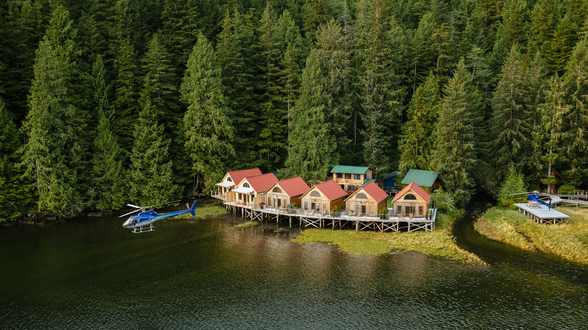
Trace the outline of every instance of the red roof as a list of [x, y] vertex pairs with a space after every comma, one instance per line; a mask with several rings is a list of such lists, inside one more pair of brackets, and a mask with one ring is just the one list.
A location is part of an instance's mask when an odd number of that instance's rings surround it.
[[299, 175], [298, 177], [291, 178], [283, 180], [277, 182], [284, 191], [291, 197], [301, 195], [308, 191], [309, 187]]
[[231, 177], [235, 185], [237, 185], [246, 177], [262, 175], [262, 172], [257, 168], [253, 169], [249, 169], [234, 171], [229, 171], [228, 173], [230, 177]]
[[407, 192], [411, 190], [418, 195], [428, 203], [429, 203], [430, 199], [430, 195], [427, 193], [419, 186], [414, 182], [411, 182], [411, 183], [398, 193], [396, 195], [393, 200], [393, 202], [395, 201], [402, 196]]
[[382, 189], [374, 182], [373, 181], [366, 184], [359, 189], [362, 189], [379, 203], [383, 200], [388, 197], [388, 194]]
[[333, 180], [329, 180], [315, 185], [315, 187], [331, 201], [342, 197], [346, 197], [348, 196], [346, 192]]
[[246, 178], [250, 185], [254, 190], [256, 192], [263, 192], [268, 190], [272, 185], [278, 181], [276, 177], [273, 173], [266, 173], [266, 174], [254, 176], [246, 177]]

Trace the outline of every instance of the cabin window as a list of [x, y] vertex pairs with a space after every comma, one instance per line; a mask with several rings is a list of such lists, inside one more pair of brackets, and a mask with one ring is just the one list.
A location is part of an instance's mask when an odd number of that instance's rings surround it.
[[402, 206], [397, 206], [397, 212], [399, 215], [402, 214]]
[[320, 193], [317, 191], [312, 191], [310, 194], [311, 197], [321, 197]]
[[405, 194], [404, 200], [416, 200], [416, 199], [415, 195], [411, 194], [407, 194], [406, 196]]
[[356, 190], [355, 189], [355, 186], [349, 186], [349, 190], [352, 191]]
[[232, 182], [233, 181], [231, 177], [228, 177], [227, 180], [228, 182]]
[[304, 202], [304, 210], [308, 210], [308, 203], [306, 202]]
[[345, 186], [342, 184], [339, 186], [344, 190], [345, 190]]
[[272, 191], [272, 192], [277, 193], [282, 193], [282, 191], [279, 187], [275, 187]]
[[360, 193], [356, 195], [356, 199], [367, 199], [367, 197], [364, 193]]
[[423, 215], [423, 206], [419, 206], [419, 215]]
[[406, 213], [409, 214], [414, 214], [415, 212], [415, 207], [413, 206], [406, 206], [405, 209]]
[[351, 179], [351, 174], [345, 174], [345, 179]]
[[354, 174], [354, 179], [356, 180], [360, 180], [361, 175], [359, 174]]
[[250, 188], [250, 185], [248, 183], [244, 183], [243, 186], [243, 188]]
[[280, 207], [281, 207], [281, 199], [277, 199], [277, 206]]
[[337, 178], [342, 178], [343, 176], [343, 174], [341, 173], [337, 173]]

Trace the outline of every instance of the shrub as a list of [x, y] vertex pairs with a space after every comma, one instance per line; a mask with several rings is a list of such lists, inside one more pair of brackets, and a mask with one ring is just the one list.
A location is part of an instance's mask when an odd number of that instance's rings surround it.
[[575, 191], [575, 187], [573, 185], [569, 184], [565, 184], [559, 187], [559, 192], [562, 194], [571, 194]]
[[444, 191], [441, 188], [436, 190], [431, 194], [431, 198], [430, 205], [435, 206], [438, 210], [443, 212], [447, 214], [452, 214], [457, 210], [454, 199], [449, 193]]
[[[499, 205], [506, 208], [514, 208], [514, 203], [521, 203], [525, 202], [527, 195], [525, 194], [520, 194], [526, 191], [523, 175], [517, 172], [514, 167], [511, 167], [509, 175], [501, 186], [498, 197]], [[512, 195], [514, 194], [518, 194], [520, 195]]]

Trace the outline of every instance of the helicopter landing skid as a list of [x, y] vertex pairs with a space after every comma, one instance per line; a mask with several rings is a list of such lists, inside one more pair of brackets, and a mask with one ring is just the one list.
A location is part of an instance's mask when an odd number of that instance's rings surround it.
[[133, 233], [141, 233], [154, 231], [155, 227], [151, 224], [150, 223], [148, 231], [147, 229], [144, 230], [142, 229], [146, 227], [147, 226], [139, 227], [134, 228]]

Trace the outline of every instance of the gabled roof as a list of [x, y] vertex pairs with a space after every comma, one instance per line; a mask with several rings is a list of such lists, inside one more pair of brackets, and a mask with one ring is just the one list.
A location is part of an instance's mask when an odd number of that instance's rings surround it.
[[350, 166], [342, 165], [336, 165], [331, 171], [331, 173], [337, 173], [358, 174], [365, 174], [369, 169], [369, 167]]
[[362, 191], [366, 193], [374, 199], [378, 203], [387, 198], [388, 194], [378, 186], [375, 182], [372, 181], [364, 185], [359, 189], [357, 190], [351, 195], [345, 200], [347, 200], [351, 198], [355, 195]]
[[250, 185], [254, 190], [256, 192], [263, 192], [268, 190], [272, 185], [278, 181], [276, 177], [273, 173], [266, 173], [266, 174], [254, 176], [247, 177], [245, 178]]
[[331, 201], [342, 197], [346, 197], [347, 193], [333, 180], [329, 180], [315, 185], [313, 188], [316, 187], [325, 197]]
[[262, 175], [262, 172], [257, 168], [253, 169], [249, 169], [234, 171], [229, 171], [228, 174], [236, 185], [237, 185], [246, 177]]
[[423, 199], [428, 203], [429, 203], [430, 199], [430, 195], [424, 191], [421, 187], [414, 182], [411, 182], [411, 183], [398, 193], [397, 193], [392, 202], [394, 202], [401, 197], [411, 190]]
[[409, 184], [414, 181], [417, 185], [425, 187], [431, 187], [434, 183], [437, 178], [438, 174], [434, 172], [430, 171], [413, 169], [410, 169], [400, 184]]
[[386, 174], [384, 177], [385, 180], [390, 178], [394, 178], [398, 176], [399, 172], [400, 171], [393, 171], [393, 172]]
[[279, 181], [273, 185], [279, 185], [288, 196], [291, 197], [298, 196], [303, 194], [309, 190], [309, 187], [303, 179], [299, 176], [297, 177], [291, 178]]

